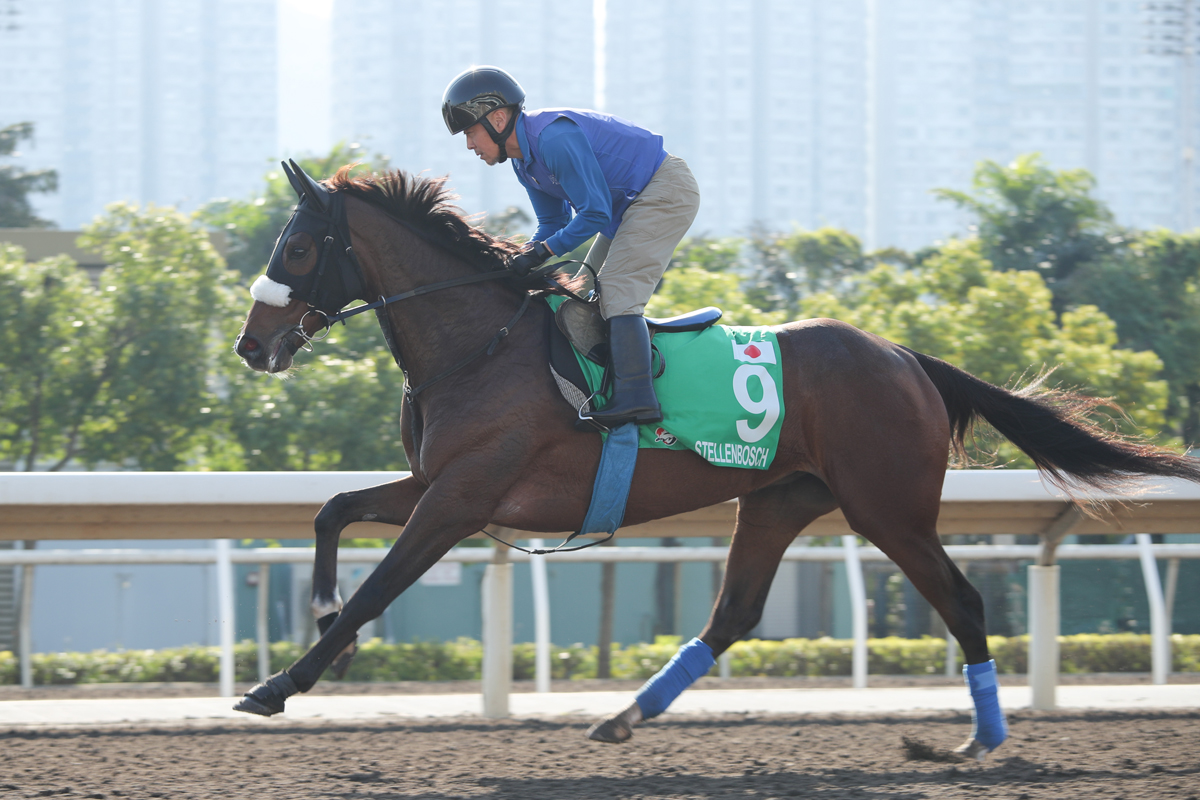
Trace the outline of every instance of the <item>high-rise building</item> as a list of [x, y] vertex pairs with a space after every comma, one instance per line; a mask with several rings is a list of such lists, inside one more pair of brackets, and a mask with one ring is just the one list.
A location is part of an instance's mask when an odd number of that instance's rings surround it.
[[450, 136], [439, 113], [444, 89], [454, 76], [471, 65], [495, 64], [509, 70], [525, 88], [528, 107], [590, 107], [593, 103], [593, 10], [591, 0], [455, 0], [433, 3], [422, 0], [335, 0], [333, 14], [332, 128], [334, 139], [361, 143], [369, 152], [386, 155], [394, 166], [413, 172], [449, 176], [465, 210], [494, 214], [514, 205], [528, 210], [527, 196], [507, 164], [487, 167], [465, 148], [464, 136]]
[[59, 192], [33, 198], [38, 213], [67, 229], [86, 223], [110, 202], [124, 200], [192, 207], [219, 196], [245, 197], [258, 186], [276, 149], [276, 61], [275, 0], [5, 0], [7, 13], [0, 25], [0, 125], [30, 121], [36, 124], [36, 143], [23, 147], [22, 164], [59, 171]]
[[700, 184], [703, 200], [693, 231], [720, 234], [744, 232], [756, 224], [774, 228], [837, 226], [861, 231], [864, 216], [865, 72], [864, 1], [826, 3], [819, 0], [663, 0], [651, 4], [637, 0], [608, 0], [607, 57], [608, 110], [664, 134], [668, 149], [687, 160]]
[[[975, 166], [984, 158], [1006, 163], [1021, 153], [1040, 152], [1053, 169], [1086, 167], [1098, 178], [1098, 193], [1124, 225], [1180, 229], [1200, 223], [1183, 126], [1200, 81], [1187, 82], [1182, 58], [1146, 53], [1147, 11], [1139, 0], [745, 0], [497, 0], [461, 0], [435, 4], [412, 0], [334, 0], [334, 128], [339, 137], [360, 141], [408, 169], [450, 174], [471, 211], [529, 205], [507, 170], [483, 168], [457, 139], [448, 139], [436, 110], [446, 81], [468, 63], [496, 63], [515, 73], [529, 92], [529, 106], [595, 105], [593, 41], [604, 39], [604, 109], [663, 134], [668, 149], [688, 160], [701, 186], [702, 204], [693, 233], [742, 234], [758, 225], [777, 230], [835, 225], [861, 235], [869, 246], [918, 248], [967, 229], [966, 216], [930, 192], [937, 187], [968, 189]], [[1200, 1], [1182, 0], [1176, 5], [1200, 19]], [[607, 22], [599, 38], [593, 23], [597, 7]]]
[[1021, 153], [1039, 152], [1053, 169], [1086, 167], [1098, 180], [1098, 196], [1108, 202], [1120, 223], [1141, 227], [1164, 226], [1178, 229], [1187, 225], [1181, 140], [1184, 98], [1179, 61], [1146, 53], [1146, 11], [1137, 0], [1093, 0], [1021, 2], [1002, 0], [868, 0], [866, 10], [868, 131], [865, 239], [876, 246], [919, 247], [965, 228], [966, 221], [951, 205], [934, 200], [929, 191], [936, 187], [967, 188], [977, 161], [987, 158], [1004, 163]]

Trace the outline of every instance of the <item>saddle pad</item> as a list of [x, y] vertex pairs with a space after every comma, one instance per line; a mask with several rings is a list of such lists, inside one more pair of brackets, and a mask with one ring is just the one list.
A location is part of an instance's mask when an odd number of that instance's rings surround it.
[[[692, 450], [716, 466], [767, 470], [775, 457], [784, 416], [783, 377], [776, 334], [768, 328], [717, 325], [702, 331], [654, 334], [653, 343], [666, 365], [662, 375], [653, 382], [665, 417], [657, 426], [645, 425], [639, 428], [639, 448]], [[604, 370], [575, 350], [576, 359], [592, 393], [599, 386]]]

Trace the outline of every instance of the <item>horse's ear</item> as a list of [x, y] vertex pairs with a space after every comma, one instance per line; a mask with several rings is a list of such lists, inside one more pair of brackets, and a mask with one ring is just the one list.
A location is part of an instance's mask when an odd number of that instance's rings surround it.
[[294, 188], [297, 180], [302, 188], [298, 189], [303, 195], [307, 195], [320, 212], [324, 212], [330, 207], [329, 191], [313, 179], [293, 160], [289, 159], [291, 171], [297, 178], [293, 183]]
[[303, 199], [305, 192], [305, 187], [301, 178], [292, 169], [288, 161], [281, 162], [283, 170], [289, 181], [294, 191], [297, 193], [298, 201]]

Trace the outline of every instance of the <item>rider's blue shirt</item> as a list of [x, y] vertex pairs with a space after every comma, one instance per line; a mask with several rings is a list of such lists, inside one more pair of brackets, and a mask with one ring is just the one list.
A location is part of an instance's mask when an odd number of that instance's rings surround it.
[[564, 255], [598, 232], [612, 239], [625, 210], [647, 184], [666, 156], [661, 136], [619, 118], [594, 112], [572, 109], [550, 109], [524, 113], [515, 128], [523, 159], [513, 161], [514, 172], [527, 190], [539, 224], [533, 239], [545, 242], [557, 255]]

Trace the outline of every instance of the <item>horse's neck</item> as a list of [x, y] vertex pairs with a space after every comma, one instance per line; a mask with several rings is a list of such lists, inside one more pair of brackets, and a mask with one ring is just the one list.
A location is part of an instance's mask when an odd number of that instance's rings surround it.
[[[519, 306], [520, 299], [496, 281], [441, 290], [388, 305], [386, 316], [398, 352], [412, 385], [419, 385], [470, 355], [505, 325]], [[359, 255], [367, 274], [367, 284], [376, 293], [384, 297], [459, 277], [475, 274], [475, 270], [457, 257], [415, 235], [407, 229], [389, 220], [387, 232], [374, 225], [377, 235], [364, 237], [365, 252]]]

